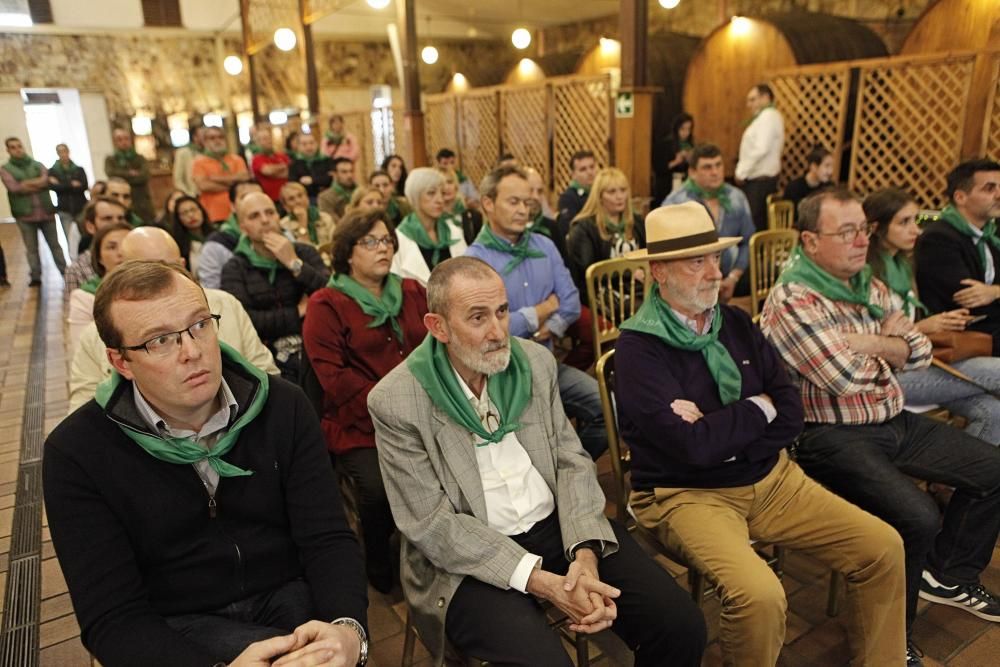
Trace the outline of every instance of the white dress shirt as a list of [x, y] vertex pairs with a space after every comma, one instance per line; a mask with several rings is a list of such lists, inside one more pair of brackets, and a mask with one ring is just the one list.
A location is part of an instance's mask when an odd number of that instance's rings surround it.
[[777, 176], [781, 168], [781, 157], [784, 141], [784, 128], [782, 115], [773, 107], [765, 107], [746, 128], [741, 138], [738, 162], [735, 169], [735, 175], [738, 180], [744, 181], [752, 179]]

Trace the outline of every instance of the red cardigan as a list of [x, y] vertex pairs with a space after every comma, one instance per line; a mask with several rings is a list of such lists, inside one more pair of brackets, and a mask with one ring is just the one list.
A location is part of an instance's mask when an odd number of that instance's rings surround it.
[[302, 331], [305, 349], [317, 377], [324, 390], [324, 413], [321, 421], [328, 449], [337, 454], [356, 448], [375, 447], [374, 428], [366, 404], [368, 394], [378, 381], [404, 359], [427, 335], [422, 316], [427, 313], [425, 289], [415, 280], [402, 280], [403, 302], [398, 320], [405, 338], [402, 343], [397, 340], [388, 321], [378, 328], [367, 328], [372, 318], [364, 313], [356, 302], [338, 290], [328, 287], [315, 291], [310, 298]]

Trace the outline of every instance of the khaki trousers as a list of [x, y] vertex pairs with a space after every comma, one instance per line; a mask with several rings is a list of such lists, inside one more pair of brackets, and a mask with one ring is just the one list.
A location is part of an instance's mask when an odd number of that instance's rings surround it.
[[683, 557], [718, 588], [722, 603], [720, 642], [725, 666], [775, 666], [783, 643], [787, 606], [784, 589], [774, 573], [750, 546], [751, 539], [781, 545], [809, 555], [845, 575], [848, 584], [847, 605], [851, 664], [881, 667], [905, 665], [904, 551], [901, 538], [889, 525], [823, 488], [809, 477], [783, 452], [774, 469], [755, 485], [722, 489], [666, 488], [633, 492], [629, 501], [640, 524]]

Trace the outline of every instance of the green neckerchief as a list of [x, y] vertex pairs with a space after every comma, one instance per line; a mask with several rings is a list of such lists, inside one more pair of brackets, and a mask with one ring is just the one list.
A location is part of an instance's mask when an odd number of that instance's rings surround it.
[[188, 237], [191, 241], [196, 241], [202, 243], [204, 242], [204, 236], [200, 232], [185, 228], [185, 232]]
[[467, 208], [463, 201], [457, 197], [452, 207], [451, 213], [460, 217], [466, 212]]
[[972, 226], [954, 206], [949, 203], [941, 212], [939, 217], [961, 233], [973, 240], [979, 255], [980, 264], [984, 271], [986, 267], [986, 248], [984, 244], [988, 243], [995, 249], [1000, 250], [1000, 239], [997, 235], [997, 227], [995, 219], [989, 219], [982, 229], [982, 234], [977, 238]]
[[[307, 208], [307, 227], [309, 238], [314, 245], [319, 243], [317, 230], [316, 229], [316, 223], [320, 217], [320, 212], [317, 207], [310, 205]], [[293, 212], [289, 211], [288, 215], [290, 219], [295, 222], [298, 222]]]
[[506, 264], [502, 270], [502, 274], [507, 275], [528, 258], [546, 258], [545, 252], [529, 247], [532, 231], [528, 229], [524, 231], [516, 244], [511, 243], [496, 236], [490, 228], [489, 224], [484, 224], [474, 242], [479, 243], [487, 248], [513, 256], [512, 260]]
[[460, 185], [465, 182], [469, 179], [467, 177], [460, 169], [456, 168], [455, 171], [457, 180]]
[[462, 388], [447, 353], [447, 346], [428, 334], [424, 340], [406, 359], [408, 368], [430, 397], [433, 403], [459, 425], [485, 440], [479, 446], [498, 443], [508, 433], [518, 430], [521, 426], [517, 421], [532, 397], [530, 363], [517, 338], [509, 337], [510, 361], [506, 369], [489, 377], [486, 384], [489, 397], [499, 411], [499, 427], [492, 434], [486, 430]]
[[725, 184], [716, 189], [712, 190], [701, 188], [689, 177], [684, 181], [683, 186], [688, 192], [702, 200], [713, 199], [718, 199], [723, 211], [728, 212], [731, 210], [731, 201]]
[[693, 144], [689, 141], [685, 140], [679, 142], [679, 149], [682, 150], [688, 150], [693, 149]]
[[760, 114], [765, 110], [771, 108], [776, 108], [773, 102], [766, 105], [756, 112], [748, 119], [744, 121], [744, 125], [748, 126], [753, 123]]
[[898, 251], [894, 255], [887, 252], [882, 252], [881, 257], [884, 267], [884, 281], [890, 289], [903, 299], [903, 308], [906, 315], [911, 315], [917, 310], [921, 310], [925, 313], [929, 312], [926, 306], [919, 300], [914, 292], [912, 269], [908, 260]]
[[699, 335], [677, 317], [670, 306], [661, 298], [657, 288], [644, 302], [635, 314], [620, 325], [619, 329], [636, 331], [656, 336], [672, 347], [684, 350], [701, 352], [711, 375], [718, 388], [720, 398], [723, 405], [728, 405], [740, 399], [742, 387], [742, 377], [738, 366], [725, 346], [718, 340], [723, 321], [723, 314], [717, 305], [712, 312], [712, 323], [708, 333]]
[[240, 229], [237, 217], [235, 211], [219, 226], [219, 231], [231, 236], [238, 240], [242, 233]]
[[331, 187], [344, 201], [349, 201], [357, 187], [356, 185], [349, 190], [335, 180], [331, 183]]
[[626, 224], [622, 215], [622, 221], [617, 223], [613, 221], [610, 217], [604, 217], [604, 223], [605, 228], [612, 236], [625, 236]]
[[[242, 469], [221, 459], [236, 443], [241, 432], [262, 411], [268, 395], [268, 376], [245, 360], [232, 348], [220, 340], [219, 344], [223, 358], [233, 361], [258, 381], [258, 387], [248, 408], [226, 432], [209, 449], [189, 438], [164, 437], [143, 432], [121, 424], [118, 425], [126, 435], [153, 457], [166, 462], [177, 464], [193, 464], [206, 459], [211, 467], [222, 477], [250, 476], [254, 472]], [[95, 397], [98, 404], [104, 409], [119, 385], [124, 381], [117, 371], [112, 371], [111, 377], [99, 385]]]
[[129, 223], [133, 228], [145, 226], [145, 221], [141, 218], [133, 211], [128, 211]]
[[41, 169], [42, 165], [34, 160], [31, 156], [26, 155], [20, 158], [11, 158], [4, 166], [15, 178], [18, 182], [35, 178], [41, 176]]
[[589, 187], [585, 187], [574, 179], [569, 182], [569, 187], [577, 191], [578, 195], [582, 196], [589, 195], [590, 189]]
[[328, 142], [334, 144], [338, 146], [344, 141], [346, 135], [342, 134], [337, 135], [330, 131], [326, 131], [324, 135]]
[[247, 258], [253, 267], [269, 270], [268, 281], [272, 286], [274, 284], [279, 264], [276, 259], [269, 259], [262, 256], [254, 249], [249, 237], [244, 234], [242, 234], [234, 250], [234, 254], [238, 254]]
[[400, 343], [403, 343], [403, 331], [398, 319], [402, 304], [402, 279], [397, 275], [389, 272], [384, 283], [381, 297], [377, 297], [370, 291], [346, 274], [334, 274], [328, 282], [329, 287], [339, 290], [357, 303], [365, 314], [374, 317], [366, 328], [376, 328], [383, 325], [387, 320]]
[[95, 294], [102, 281], [102, 276], [95, 275], [80, 285], [80, 289], [85, 292], [91, 294]]
[[533, 233], [539, 233], [551, 238], [551, 233], [549, 228], [544, 222], [544, 213], [539, 212], [533, 219], [528, 228]]
[[403, 234], [415, 242], [421, 248], [427, 250], [433, 250], [431, 265], [432, 270], [440, 260], [440, 251], [449, 248], [454, 242], [451, 237], [451, 229], [447, 221], [447, 216], [440, 217], [436, 222], [436, 227], [438, 238], [438, 243], [432, 242], [416, 212], [411, 212], [403, 220], [397, 228], [398, 232]]
[[222, 167], [225, 172], [229, 172], [230, 168], [228, 164], [224, 159], [227, 154], [225, 151], [218, 152], [206, 150], [201, 154], [216, 161], [220, 163]]
[[126, 167], [129, 163], [139, 157], [134, 147], [123, 151], [123, 150], [116, 149], [113, 154], [114, 159], [119, 167]]
[[871, 267], [867, 265], [850, 279], [848, 286], [825, 271], [802, 252], [801, 246], [796, 246], [792, 252], [787, 266], [778, 277], [777, 284], [802, 283], [829, 299], [864, 306], [875, 319], [881, 320], [885, 311], [877, 305], [870, 302], [870, 287], [872, 275]]
[[246, 145], [247, 150], [251, 152], [251, 154], [255, 156], [259, 154], [270, 155], [274, 154], [273, 146], [271, 149], [265, 149], [255, 142], [251, 141], [250, 143]]
[[398, 203], [395, 196], [390, 196], [388, 203], [386, 205], [386, 210], [387, 216], [392, 219], [396, 219], [400, 214]]
[[57, 160], [49, 169], [49, 171], [54, 172], [63, 178], [69, 178], [78, 167], [71, 160], [68, 165], [64, 167], [60, 160]]
[[326, 155], [317, 149], [313, 154], [309, 155], [301, 153], [295, 153], [295, 158], [307, 164], [310, 168], [315, 162], [323, 159], [327, 159]]

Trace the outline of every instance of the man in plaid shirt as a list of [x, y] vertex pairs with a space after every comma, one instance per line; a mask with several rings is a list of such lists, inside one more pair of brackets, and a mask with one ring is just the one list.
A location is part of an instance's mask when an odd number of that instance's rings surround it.
[[[895, 372], [928, 366], [931, 359], [931, 342], [899, 311], [893, 311], [887, 287], [872, 276], [865, 259], [871, 231], [858, 198], [844, 189], [820, 192], [801, 202], [798, 213], [800, 243], [764, 306], [760, 327], [777, 349], [800, 387], [804, 406], [805, 427], [798, 445], [798, 462], [811, 477], [898, 529], [906, 549], [907, 629], [911, 629], [918, 597], [957, 607], [989, 621], [1000, 622], [1000, 601], [979, 583], [980, 572], [989, 564], [1000, 527], [1000, 450], [947, 425], [903, 410], [904, 397]], [[909, 476], [955, 486], [956, 490], [942, 522], [931, 496], [919, 490]], [[915, 651], [907, 664], [921, 664]]]

